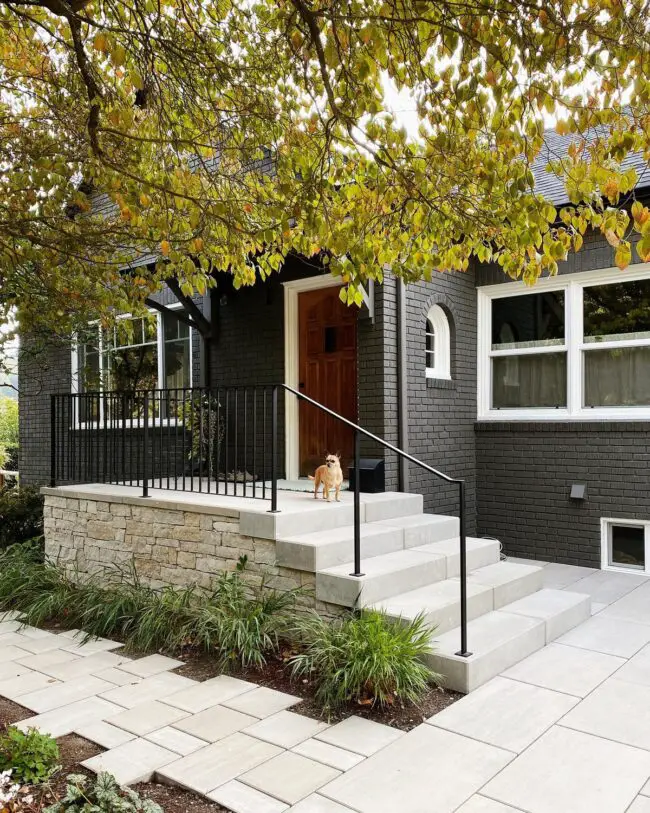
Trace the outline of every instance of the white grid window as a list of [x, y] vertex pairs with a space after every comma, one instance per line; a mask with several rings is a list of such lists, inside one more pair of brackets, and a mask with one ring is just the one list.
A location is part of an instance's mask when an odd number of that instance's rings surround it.
[[450, 365], [450, 330], [447, 315], [439, 305], [433, 305], [427, 314], [425, 332], [425, 366], [427, 378], [449, 380], [451, 376]]
[[479, 289], [479, 350], [478, 389], [479, 418], [504, 420], [643, 419], [650, 417], [650, 272], [646, 266], [634, 266], [624, 272], [614, 269], [543, 279], [531, 288], [519, 283], [508, 283]]

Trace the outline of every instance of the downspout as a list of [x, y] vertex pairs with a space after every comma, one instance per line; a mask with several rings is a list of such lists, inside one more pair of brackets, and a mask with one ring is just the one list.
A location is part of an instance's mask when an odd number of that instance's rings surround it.
[[[397, 367], [398, 389], [397, 395], [398, 405], [398, 445], [401, 450], [408, 453], [409, 449], [408, 402], [408, 376], [406, 347], [407, 343], [406, 328], [406, 285], [402, 279], [398, 278], [396, 282], [397, 352]], [[408, 461], [402, 457], [399, 457], [398, 466], [398, 473], [399, 491], [404, 492], [409, 492], [409, 470]]]

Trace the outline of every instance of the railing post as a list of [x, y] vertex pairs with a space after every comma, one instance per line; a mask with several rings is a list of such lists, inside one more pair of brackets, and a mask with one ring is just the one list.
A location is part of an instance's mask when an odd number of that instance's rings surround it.
[[361, 455], [360, 443], [361, 433], [356, 429], [355, 434], [354, 469], [355, 474], [354, 491], [354, 572], [349, 575], [359, 577], [364, 575], [361, 571], [361, 533], [360, 510], [360, 453]]
[[458, 482], [459, 490], [460, 551], [460, 600], [461, 622], [461, 650], [454, 654], [463, 657], [469, 657], [472, 653], [468, 651], [467, 632], [467, 562], [466, 539], [465, 496], [465, 481]]
[[277, 476], [278, 438], [278, 387], [274, 386], [272, 392], [272, 429], [271, 450], [271, 475], [272, 479], [271, 488], [271, 506], [270, 513], [278, 513]]
[[50, 487], [55, 487], [56, 481], [56, 398], [54, 394], [50, 394], [50, 441], [51, 445], [50, 458]]
[[143, 444], [143, 476], [142, 497], [147, 498], [149, 495], [148, 476], [149, 438], [149, 399], [148, 392], [145, 390], [144, 397], [144, 421]]

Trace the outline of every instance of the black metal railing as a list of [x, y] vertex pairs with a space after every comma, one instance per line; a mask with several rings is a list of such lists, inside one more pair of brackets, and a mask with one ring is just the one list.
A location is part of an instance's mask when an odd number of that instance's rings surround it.
[[148, 497], [150, 488], [269, 499], [271, 512], [278, 512], [278, 492], [280, 432], [279, 411], [281, 398], [294, 397], [325, 413], [330, 419], [345, 424], [354, 434], [354, 570], [351, 576], [361, 577], [360, 466], [362, 436], [458, 489], [459, 517], [461, 641], [459, 656], [469, 657], [467, 638], [467, 574], [465, 481], [445, 474], [286, 384], [231, 387], [189, 388], [127, 392], [91, 392], [51, 396], [51, 484], [106, 483], [140, 487], [143, 497]]

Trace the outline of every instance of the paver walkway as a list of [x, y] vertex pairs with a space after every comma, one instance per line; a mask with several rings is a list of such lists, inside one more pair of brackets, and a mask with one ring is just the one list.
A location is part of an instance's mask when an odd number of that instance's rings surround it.
[[331, 725], [291, 712], [299, 698], [225, 675], [200, 683], [172, 672], [181, 662], [158, 655], [132, 660], [114, 652], [121, 644], [102, 639], [82, 645], [72, 632], [57, 634], [19, 625], [8, 613], [0, 623], [0, 694], [34, 711], [34, 716], [18, 725], [22, 728], [34, 726], [57, 737], [74, 731], [108, 749], [85, 763], [90, 769], [111, 771], [123, 785], [157, 777], [197, 791], [238, 813], [395, 813], [512, 813], [650, 813], [650, 581], [644, 577], [550, 564], [543, 568], [547, 586], [591, 594], [595, 613], [591, 619], [408, 733], [356, 717]]

